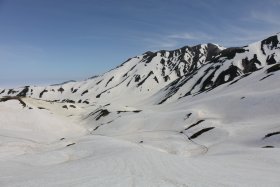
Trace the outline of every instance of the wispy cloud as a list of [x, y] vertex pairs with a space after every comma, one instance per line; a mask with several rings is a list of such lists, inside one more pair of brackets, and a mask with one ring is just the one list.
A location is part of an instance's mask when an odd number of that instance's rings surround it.
[[240, 18], [240, 22], [236, 22], [235, 24], [224, 24], [223, 31], [220, 38], [222, 40], [223, 44], [227, 46], [231, 46], [246, 45], [256, 41], [258, 41], [277, 33], [280, 31], [280, 21], [279, 23], [280, 18], [280, 14], [273, 11], [268, 11], [264, 10], [260, 11], [259, 9], [255, 9], [250, 11], [249, 10], [247, 17], [245, 18]]
[[168, 38], [180, 39], [189, 40], [208, 40], [214, 38], [208, 34], [200, 32], [196, 32], [192, 33], [188, 32], [183, 32], [185, 33], [173, 34], [168, 36]]
[[278, 6], [276, 5], [280, 6], [280, 1], [278, 0], [270, 0], [270, 1], [272, 4]]
[[275, 12], [271, 12], [267, 11], [263, 12], [257, 11], [259, 12], [253, 11], [251, 11], [251, 18], [258, 21], [268, 24], [270, 24], [276, 26], [280, 26], [280, 21], [279, 23], [280, 18], [280, 14], [278, 13], [276, 14]]
[[173, 49], [184, 46], [185, 45], [195, 45], [202, 42], [205, 43], [214, 38], [214, 37], [206, 33], [200, 32], [177, 32], [179, 33], [162, 34], [158, 34], [151, 36], [153, 37], [148, 37], [142, 38], [142, 41], [145, 42], [149, 49], [153, 50], [166, 49]]
[[148, 49], [152, 50], [167, 49], [171, 49], [177, 47], [178, 47], [178, 42], [175, 40], [170, 39], [166, 37], [162, 36], [163, 37], [151, 38], [146, 38], [142, 39], [145, 44], [146, 44]]
[[266, 28], [262, 29], [256, 29], [249, 27], [251, 26], [243, 27], [242, 26], [237, 24], [231, 25], [227, 24], [229, 25], [224, 25], [222, 31], [216, 33], [218, 34], [214, 37], [213, 41], [225, 47], [234, 47], [246, 45], [259, 41], [277, 33], [277, 29]]

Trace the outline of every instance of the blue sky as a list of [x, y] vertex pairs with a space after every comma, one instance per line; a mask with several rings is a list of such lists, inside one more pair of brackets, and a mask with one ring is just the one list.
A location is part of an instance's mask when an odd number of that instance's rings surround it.
[[82, 80], [93, 75], [102, 73], [118, 65], [130, 57], [135, 56], [149, 50], [173, 49], [188, 45], [212, 42], [228, 47], [244, 45], [261, 39], [267, 36], [280, 32], [280, 0], [0, 0], [0, 87], [8, 87], [35, 84], [39, 85], [56, 83], [68, 80]]

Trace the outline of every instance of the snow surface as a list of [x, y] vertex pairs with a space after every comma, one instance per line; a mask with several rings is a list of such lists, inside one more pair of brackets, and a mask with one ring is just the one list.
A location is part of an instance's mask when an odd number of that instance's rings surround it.
[[[82, 109], [77, 112], [67, 110], [63, 111], [59, 103], [51, 103], [30, 99], [24, 99], [27, 105], [35, 108], [31, 110], [24, 108], [16, 101], [8, 101], [0, 104], [1, 110], [0, 163], [1, 161], [0, 180], [2, 186], [279, 186], [280, 182], [279, 177], [280, 167], [279, 148], [261, 148], [267, 145], [280, 146], [279, 141], [261, 140], [268, 132], [279, 131], [279, 88], [272, 85], [270, 91], [257, 91], [253, 89], [235, 92], [224, 93], [203, 99], [173, 103], [163, 107], [151, 106], [139, 113], [123, 115], [122, 117], [112, 116], [115, 122], [101, 126], [99, 130], [90, 133], [90, 127], [96, 125], [93, 119], [87, 121], [85, 126], [83, 119], [79, 124], [77, 120]], [[201, 129], [213, 125], [214, 129], [191, 141], [185, 137]], [[197, 121], [202, 119], [206, 121], [181, 134], [180, 131]], [[59, 121], [72, 113], [77, 113], [77, 117], [70, 117], [63, 121]], [[49, 110], [35, 109], [36, 106], [44, 107]], [[191, 112], [189, 119], [184, 118]], [[114, 111], [114, 106], [110, 106], [110, 110]], [[239, 100], [243, 96], [247, 97], [243, 100]], [[126, 108], [132, 110], [136, 108]], [[74, 145], [66, 146], [73, 143]], [[259, 105], [263, 107], [255, 107]]]
[[[203, 74], [210, 65], [198, 62], [200, 68], [191, 81], [183, 84], [173, 96], [165, 104], [157, 104], [166, 93], [169, 83], [178, 80], [172, 68], [165, 70], [170, 73], [170, 82], [165, 82], [159, 78], [159, 84], [155, 83], [154, 76], [160, 77], [161, 70], [155, 71], [153, 76], [139, 89], [136, 85], [129, 87], [123, 86], [122, 80], [127, 84], [129, 79], [134, 79], [136, 74], [146, 77], [149, 71], [160, 67], [160, 60], [171, 53], [166, 51], [162, 57], [158, 54], [147, 64], [141, 62], [143, 55], [132, 58], [126, 63], [121, 66], [98, 77], [81, 82], [71, 82], [63, 85], [64, 93], [56, 92], [62, 85], [45, 87], [32, 87], [32, 94], [20, 98], [22, 102], [16, 97], [0, 103], [0, 186], [149, 186], [280, 186], [280, 110], [279, 87], [280, 71], [267, 73], [268, 68], [273, 67], [264, 63], [265, 58], [260, 50], [259, 42], [248, 46], [249, 52], [238, 54], [231, 60], [222, 60], [223, 66], [216, 73], [224, 72], [231, 64], [241, 64], [240, 60], [246, 57], [253, 58], [254, 51], [259, 51], [258, 59], [262, 61], [262, 68], [242, 78], [238, 77], [231, 81], [221, 85], [210, 91], [203, 92], [199, 94], [182, 97]], [[112, 86], [116, 86], [113, 91], [98, 99], [96, 95]], [[279, 65], [279, 50], [274, 48], [272, 52], [265, 48], [267, 54], [277, 53], [275, 57]], [[63, 99], [90, 101], [89, 103], [77, 102], [73, 103], [62, 102]], [[122, 75], [127, 72], [132, 75], [126, 80]], [[43, 97], [39, 98], [40, 93], [44, 90], [48, 90]], [[87, 89], [92, 92], [80, 95]], [[203, 53], [206, 44], [199, 51]], [[154, 91], [140, 91], [148, 88]], [[8, 89], [2, 92], [7, 95]], [[73, 89], [79, 89], [74, 94]], [[133, 68], [136, 62], [138, 67]], [[49, 101], [56, 99], [60, 101]], [[228, 75], [224, 78], [229, 79]], [[197, 86], [194, 91], [198, 90]]]

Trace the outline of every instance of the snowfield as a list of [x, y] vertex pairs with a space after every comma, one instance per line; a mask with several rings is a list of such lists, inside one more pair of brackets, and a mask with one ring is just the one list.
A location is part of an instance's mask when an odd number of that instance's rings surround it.
[[242, 48], [226, 49], [210, 44], [182, 48], [174, 51], [149, 52], [131, 59], [117, 68], [97, 77], [80, 82], [73, 82], [45, 87], [37, 87], [33, 86], [14, 89], [0, 89], [0, 186], [7, 186], [166, 186], [276, 186], [280, 186], [280, 86], [280, 47], [279, 34]]

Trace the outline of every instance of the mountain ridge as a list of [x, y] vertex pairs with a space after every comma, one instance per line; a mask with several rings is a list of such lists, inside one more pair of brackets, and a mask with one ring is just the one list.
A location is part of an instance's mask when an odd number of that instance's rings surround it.
[[[126, 95], [123, 99], [119, 95], [124, 92], [129, 92], [131, 96], [145, 99], [152, 96], [163, 90], [167, 91], [164, 97], [157, 104], [162, 104], [175, 94], [182, 88], [189, 87], [189, 90], [184, 93], [180, 93], [180, 97], [211, 90], [220, 85], [231, 81], [242, 75], [256, 71], [265, 66], [274, 64], [280, 61], [280, 56], [277, 52], [279, 51], [279, 34], [268, 37], [269, 38], [241, 47], [236, 47], [224, 48], [216, 44], [209, 43], [207, 44], [200, 44], [192, 46], [186, 46], [173, 50], [161, 50], [154, 52], [148, 51], [140, 55], [130, 58], [115, 68], [101, 75], [92, 77], [84, 81], [76, 82], [67, 82], [64, 84], [60, 84], [43, 87], [29, 86], [22, 89], [5, 89], [0, 90], [0, 95], [16, 95], [33, 97], [38, 99], [55, 100], [71, 100], [75, 102], [86, 102], [90, 103], [94, 100], [105, 100], [113, 98], [113, 100], [126, 100]], [[195, 83], [193, 77], [197, 77]]]

